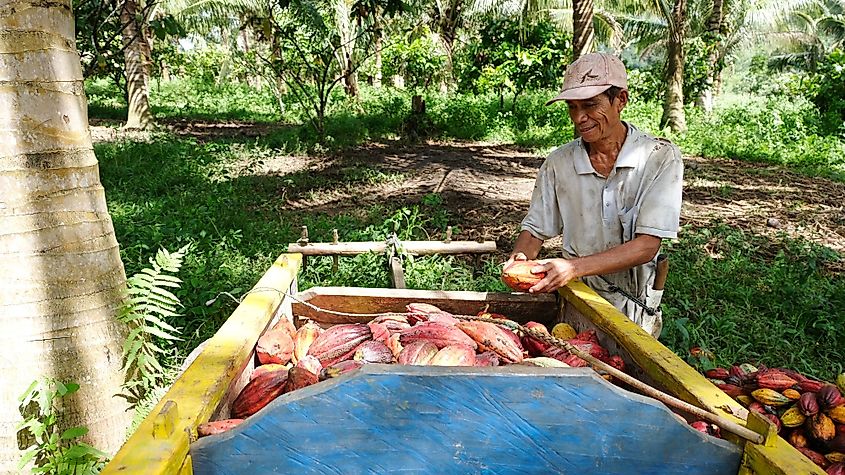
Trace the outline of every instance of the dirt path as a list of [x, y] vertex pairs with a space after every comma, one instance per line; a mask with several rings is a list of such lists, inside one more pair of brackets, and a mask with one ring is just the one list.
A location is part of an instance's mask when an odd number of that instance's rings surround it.
[[[501, 250], [509, 250], [518, 225], [527, 209], [536, 172], [544, 158], [518, 147], [498, 144], [430, 141], [419, 145], [408, 145], [397, 142], [372, 143], [328, 157], [299, 157], [281, 156], [265, 161], [260, 167], [244, 164], [243, 173], [279, 176], [280, 180], [292, 173], [318, 174], [329, 179], [353, 168], [367, 169], [398, 177], [344, 188], [324, 188], [308, 193], [280, 193], [285, 207], [333, 214], [361, 209], [363, 205], [379, 203], [417, 203], [428, 193], [440, 193], [456, 225], [463, 230], [462, 239], [482, 238], [496, 240]], [[779, 241], [783, 236], [804, 238], [845, 254], [845, 184], [819, 178], [806, 177], [776, 166], [729, 160], [685, 157], [686, 167], [682, 224], [704, 225], [721, 222]], [[218, 127], [205, 138], [211, 139], [237, 132], [237, 128]], [[95, 140], [110, 140], [115, 133], [91, 127]], [[201, 130], [192, 126], [185, 134], [202, 138]], [[547, 243], [553, 250], [555, 243]]]

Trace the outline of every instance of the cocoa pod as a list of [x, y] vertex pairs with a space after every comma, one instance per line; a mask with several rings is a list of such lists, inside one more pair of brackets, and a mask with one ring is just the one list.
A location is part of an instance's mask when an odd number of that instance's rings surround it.
[[832, 452], [825, 454], [825, 458], [827, 458], [829, 462], [834, 463], [841, 463], [845, 462], [845, 453], [839, 452]]
[[512, 337], [507, 334], [504, 330], [495, 324], [491, 323], [475, 321], [465, 321], [457, 323], [457, 327], [477, 343], [477, 348], [481, 351], [491, 351], [497, 354], [501, 361], [508, 363], [517, 363], [522, 361], [523, 355], [521, 348], [517, 346]]
[[839, 452], [845, 452], [845, 431], [837, 431], [837, 434], [831, 440], [827, 441], [826, 446], [831, 450]]
[[499, 330], [509, 337], [513, 342], [516, 347], [522, 352], [524, 353], [525, 349], [522, 344], [520, 337], [516, 333], [509, 329], [501, 327], [499, 327]]
[[[732, 375], [727, 376], [729, 377], [724, 378], [723, 382], [727, 384], [736, 385], [734, 386], [742, 387], [744, 386], [744, 382], [742, 378]], [[757, 389], [757, 387], [755, 383], [754, 386], [751, 390]]]
[[757, 384], [759, 388], [766, 388], [778, 391], [782, 391], [795, 385], [798, 382], [793, 379], [780, 372], [773, 370], [771, 370], [757, 376]]
[[725, 383], [720, 384], [715, 385], [728, 395], [732, 397], [737, 397], [743, 394], [743, 389], [738, 386]]
[[807, 392], [813, 392], [813, 393], [817, 392], [824, 386], [824, 382], [809, 379], [805, 379], [798, 382], [799, 389], [802, 393]]
[[301, 368], [307, 370], [313, 374], [318, 375], [322, 370], [322, 366], [318, 359], [311, 355], [307, 355], [296, 363], [295, 367]]
[[308, 354], [308, 350], [315, 340], [324, 331], [318, 325], [312, 322], [308, 322], [299, 328], [296, 332], [294, 339], [294, 344], [293, 359], [297, 362], [302, 359]]
[[797, 448], [800, 447], [807, 447], [808, 441], [806, 436], [802, 430], [793, 430], [789, 435], [787, 441], [793, 446]]
[[379, 323], [370, 321], [367, 325], [369, 327], [372, 334], [372, 339], [379, 342], [386, 343], [391, 335], [389, 330], [383, 325]]
[[[527, 350], [530, 356], [540, 356], [550, 345], [526, 333], [521, 339], [523, 347]], [[528, 328], [534, 329], [546, 334], [550, 334], [544, 325], [532, 321], [527, 323], [524, 325]]]
[[788, 368], [773, 368], [771, 369], [776, 370], [784, 374], [800, 383], [800, 382], [808, 379], [807, 377], [796, 371]]
[[289, 372], [288, 378], [285, 385], [284, 393], [288, 393], [315, 384], [319, 381], [319, 376], [302, 367], [293, 367]]
[[845, 405], [840, 405], [829, 410], [828, 415], [831, 419], [837, 423], [841, 424], [845, 424]]
[[845, 397], [844, 399], [835, 385], [826, 384], [817, 392], [817, 400], [821, 409], [824, 410], [828, 410], [845, 404]]
[[525, 358], [520, 364], [523, 365], [527, 365], [539, 367], [556, 368], [565, 368], [570, 366], [557, 359], [541, 356], [539, 357]]
[[716, 379], [723, 380], [729, 376], [729, 373], [727, 369], [719, 367], [705, 371], [704, 373], [706, 377]]
[[743, 395], [736, 396], [735, 399], [743, 405], [743, 406], [748, 407], [752, 403], [756, 401], [749, 395], [741, 394]]
[[788, 398], [776, 391], [771, 389], [764, 388], [752, 391], [752, 396], [763, 404], [776, 407], [784, 405], [790, 402]]
[[387, 340], [386, 345], [391, 351], [394, 357], [398, 360], [399, 356], [403, 350], [403, 346], [400, 341], [400, 333], [393, 333], [389, 339]]
[[385, 327], [391, 333], [395, 333], [411, 327], [407, 316], [398, 314], [392, 314], [390, 315], [385, 315], [377, 317], [372, 320], [372, 323], [378, 323]]
[[292, 340], [297, 331], [291, 319], [288, 318], [283, 315], [279, 320], [269, 331], [278, 330], [282, 330], [286, 331]]
[[814, 463], [824, 469], [829, 465], [829, 461], [821, 454], [805, 447], [797, 447], [795, 448]]
[[830, 465], [826, 470], [826, 475], [845, 475], [845, 463], [840, 462]]
[[806, 418], [795, 405], [788, 409], [782, 414], [780, 418], [783, 425], [790, 428], [799, 426], [803, 424]]
[[580, 358], [575, 355], [570, 355], [561, 360], [561, 361], [565, 363], [571, 367], [577, 368], [578, 367], [585, 367], [589, 364], [584, 360]]
[[357, 347], [353, 356], [353, 359], [357, 361], [362, 361], [365, 363], [378, 363], [387, 364], [393, 362], [393, 355], [389, 348], [385, 344], [380, 341], [370, 340], [362, 343]]
[[456, 344], [447, 346], [439, 350], [430, 361], [428, 365], [435, 366], [474, 366], [476, 362], [475, 350], [467, 345]]
[[201, 437], [218, 434], [222, 433], [235, 427], [245, 420], [237, 417], [232, 419], [228, 419], [208, 422], [201, 424], [197, 427], [197, 433], [198, 437]]
[[764, 414], [764, 416], [768, 418], [776, 427], [776, 432], [779, 433], [783, 430], [783, 425], [780, 419], [781, 418], [778, 418], [776, 414], [768, 413]]
[[597, 343], [587, 340], [582, 340], [575, 339], [567, 341], [578, 349], [600, 360], [605, 360], [610, 357], [608, 351]]
[[742, 368], [740, 365], [732, 365], [729, 369], [729, 376], [733, 376], [742, 380], [746, 377], [746, 373]]
[[749, 403], [748, 409], [751, 410], [758, 412], [761, 414], [765, 415], [770, 413], [770, 411], [766, 408], [769, 407], [764, 405], [758, 401], [754, 400], [750, 405]]
[[624, 361], [621, 356], [617, 355], [612, 355], [607, 359], [606, 363], [618, 370], [624, 372], [626, 367]]
[[351, 358], [356, 348], [365, 341], [371, 339], [372, 333], [369, 327], [364, 324], [339, 324], [331, 327], [323, 331], [310, 346], [307, 354], [317, 357], [324, 368], [338, 362]]
[[709, 435], [709, 424], [705, 421], [700, 420], [690, 423], [689, 425], [698, 431]]
[[459, 328], [462, 324], [470, 322], [460, 322], [457, 326], [445, 325], [434, 322], [423, 322], [417, 324], [410, 328], [402, 331], [400, 334], [400, 341], [403, 345], [407, 345], [415, 341], [427, 341], [435, 345], [439, 349], [449, 345], [462, 344], [469, 346], [473, 348], [477, 348], [476, 341]]
[[290, 361], [293, 354], [293, 341], [289, 332], [284, 329], [274, 329], [264, 333], [259, 339], [256, 346], [256, 352], [259, 362], [266, 364], [274, 363], [279, 364], [286, 364]]
[[476, 355], [476, 361], [475, 366], [480, 367], [492, 367], [499, 366], [499, 360], [498, 356], [494, 353], [490, 351], [486, 351]]
[[593, 329], [589, 329], [577, 334], [573, 340], [577, 340], [592, 343], [598, 345], [600, 344], [597, 336], [597, 332]]
[[837, 376], [836, 381], [836, 385], [842, 394], [845, 394], [845, 373], [842, 373]]
[[562, 340], [569, 340], [575, 338], [577, 334], [573, 327], [567, 323], [563, 322], [555, 325], [552, 330], [551, 334], [555, 337]]
[[431, 359], [437, 354], [438, 350], [437, 346], [430, 342], [426, 341], [416, 341], [404, 346], [398, 358], [399, 364], [408, 365], [428, 365]]
[[274, 363], [270, 363], [272, 364], [267, 364], [258, 366], [254, 369], [249, 379], [252, 380], [264, 373], [276, 371], [283, 371], [287, 372], [289, 368], [285, 365]]
[[802, 413], [806, 416], [813, 416], [819, 412], [819, 407], [818, 403], [816, 399], [816, 394], [811, 392], [804, 392], [800, 397], [798, 401], [797, 406]]
[[740, 365], [740, 367], [746, 376], [752, 376], [760, 370], [764, 369], [765, 368], [761, 365], [760, 369], [748, 363], [744, 363]]
[[822, 441], [828, 441], [832, 439], [837, 435], [833, 421], [828, 416], [820, 412], [815, 415], [807, 419], [808, 433], [815, 438]]
[[504, 269], [501, 278], [504, 283], [513, 290], [523, 292], [527, 291], [545, 277], [546, 273], [542, 272], [535, 274], [531, 272], [532, 269], [542, 265], [535, 261], [528, 260], [526, 261], [514, 261], [508, 268]]
[[789, 388], [782, 391], [782, 394], [788, 398], [793, 401], [797, 401], [800, 397], [801, 394], [796, 390], [791, 388]]
[[243, 419], [250, 416], [258, 411], [284, 392], [285, 387], [288, 377], [288, 371], [276, 371], [262, 374], [247, 383], [232, 403], [231, 410], [231, 415], [235, 418]]
[[428, 315], [434, 313], [443, 313], [443, 311], [436, 306], [424, 303], [413, 303], [406, 305], [407, 315], [407, 320], [411, 325], [428, 320]]
[[318, 377], [320, 381], [341, 376], [341, 375], [358, 369], [365, 364], [360, 361], [348, 360], [344, 360], [322, 369]]

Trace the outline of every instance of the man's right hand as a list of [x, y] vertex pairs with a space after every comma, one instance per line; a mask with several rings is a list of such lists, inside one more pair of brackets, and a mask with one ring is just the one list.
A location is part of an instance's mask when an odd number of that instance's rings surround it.
[[503, 266], [503, 272], [507, 270], [515, 261], [524, 261], [528, 260], [525, 254], [521, 252], [516, 253], [512, 254]]

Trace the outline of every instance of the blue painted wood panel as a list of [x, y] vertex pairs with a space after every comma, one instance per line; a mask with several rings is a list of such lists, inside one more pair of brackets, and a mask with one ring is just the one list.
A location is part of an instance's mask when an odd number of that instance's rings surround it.
[[191, 446], [195, 474], [263, 474], [267, 473], [326, 474], [379, 474], [383, 473], [482, 474], [737, 474], [742, 450], [726, 441], [709, 437], [678, 421], [662, 403], [612, 386], [587, 368], [566, 369], [513, 366], [490, 368], [419, 367], [391, 365], [367, 365], [356, 372], [281, 396], [233, 431], [200, 439]]

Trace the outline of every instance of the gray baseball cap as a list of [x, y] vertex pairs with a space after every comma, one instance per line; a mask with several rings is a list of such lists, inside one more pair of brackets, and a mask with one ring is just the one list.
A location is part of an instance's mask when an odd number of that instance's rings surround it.
[[559, 95], [548, 101], [546, 105], [563, 100], [582, 100], [596, 96], [614, 86], [627, 90], [627, 73], [624, 65], [618, 57], [605, 53], [591, 53], [580, 57], [567, 67], [564, 77], [563, 88]]

